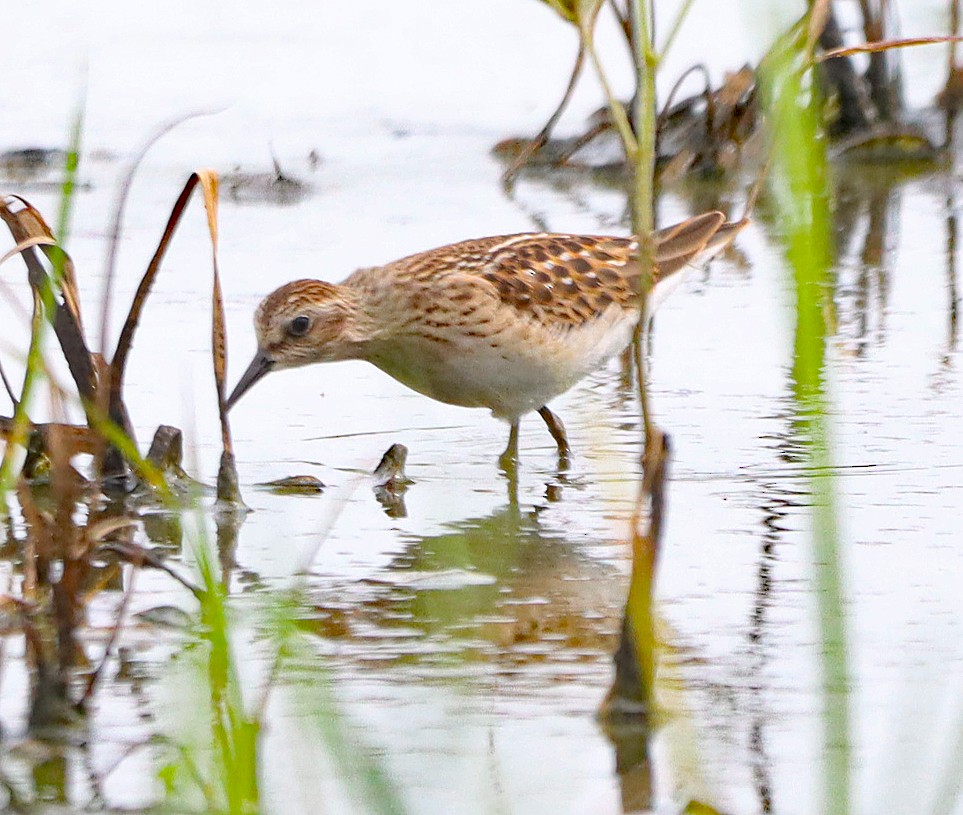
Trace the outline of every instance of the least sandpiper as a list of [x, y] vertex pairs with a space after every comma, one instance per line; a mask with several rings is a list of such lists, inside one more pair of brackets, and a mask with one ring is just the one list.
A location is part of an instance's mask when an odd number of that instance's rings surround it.
[[[638, 296], [641, 272], [636, 239], [629, 237], [527, 233], [463, 241], [413, 255], [378, 267], [359, 269], [338, 285], [307, 279], [287, 283], [263, 299], [255, 314], [258, 352], [227, 400], [228, 408], [269, 371], [340, 360], [366, 360], [422, 395], [453, 405], [487, 408], [512, 426], [502, 464], [509, 467], [516, 459], [519, 418], [534, 409], [543, 418], [564, 461], [570, 453], [564, 426], [546, 404], [628, 345], [639, 319]], [[727, 222], [721, 212], [708, 212], [654, 233], [657, 263], [646, 304], [646, 320], [684, 268], [701, 264], [725, 247], [746, 222]]]

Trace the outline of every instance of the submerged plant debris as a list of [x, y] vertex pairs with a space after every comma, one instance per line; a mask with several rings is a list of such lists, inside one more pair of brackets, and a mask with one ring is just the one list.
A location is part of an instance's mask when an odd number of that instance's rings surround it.
[[325, 487], [324, 483], [314, 475], [299, 475], [297, 476], [290, 476], [263, 483], [259, 485], [278, 494], [289, 494], [293, 495], [304, 494], [321, 494]]

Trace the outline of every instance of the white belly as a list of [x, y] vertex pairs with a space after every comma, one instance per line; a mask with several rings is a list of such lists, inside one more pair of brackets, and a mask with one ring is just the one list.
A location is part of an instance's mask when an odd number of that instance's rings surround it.
[[636, 318], [636, 313], [614, 306], [599, 318], [579, 328], [553, 332], [533, 321], [509, 320], [482, 337], [451, 329], [436, 332], [434, 338], [423, 336], [394, 337], [391, 343], [372, 351], [365, 358], [396, 379], [416, 391], [442, 402], [469, 407], [487, 407], [497, 417], [511, 421], [546, 404], [624, 348], [630, 341]]

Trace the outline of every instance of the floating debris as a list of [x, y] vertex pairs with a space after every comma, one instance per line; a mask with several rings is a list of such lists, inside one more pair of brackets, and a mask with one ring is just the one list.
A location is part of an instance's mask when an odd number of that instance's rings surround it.
[[54, 148], [30, 147], [9, 150], [0, 153], [0, 168], [9, 178], [19, 181], [31, 180], [39, 177], [49, 170], [62, 168], [66, 160], [66, 151]]
[[184, 630], [190, 628], [194, 621], [192, 616], [181, 608], [171, 605], [162, 605], [137, 612], [132, 617], [139, 623], [173, 629]]
[[940, 157], [940, 151], [922, 131], [914, 127], [901, 125], [889, 126], [884, 125], [867, 131], [862, 131], [837, 141], [829, 151], [832, 158], [842, 158], [848, 161], [865, 163], [928, 162], [937, 161]]
[[318, 494], [322, 493], [326, 486], [321, 480], [311, 475], [296, 475], [258, 484], [258, 486], [280, 495], [295, 495]]
[[[284, 206], [299, 203], [309, 196], [313, 190], [312, 186], [288, 173], [282, 169], [277, 159], [272, 157], [273, 172], [245, 172], [238, 165], [233, 172], [224, 175], [222, 179], [225, 190], [236, 203], [264, 203]], [[308, 167], [313, 171], [322, 163], [317, 151], [312, 151], [307, 158]]]
[[[61, 192], [63, 185], [63, 174], [67, 159], [67, 152], [61, 149], [34, 147], [29, 147], [0, 152], [0, 180], [14, 184], [21, 193], [28, 189], [35, 192]], [[89, 182], [76, 180], [73, 187], [78, 190], [89, 190], [93, 188]]]

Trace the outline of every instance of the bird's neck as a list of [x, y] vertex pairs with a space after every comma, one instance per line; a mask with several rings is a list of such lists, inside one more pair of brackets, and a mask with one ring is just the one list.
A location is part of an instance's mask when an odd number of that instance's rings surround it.
[[380, 348], [395, 341], [410, 322], [411, 304], [400, 287], [394, 284], [389, 270], [381, 267], [375, 267], [358, 271], [338, 287], [349, 310], [349, 322], [346, 333], [354, 348], [356, 358], [367, 359]]

